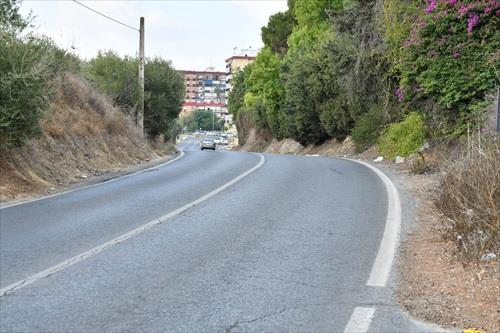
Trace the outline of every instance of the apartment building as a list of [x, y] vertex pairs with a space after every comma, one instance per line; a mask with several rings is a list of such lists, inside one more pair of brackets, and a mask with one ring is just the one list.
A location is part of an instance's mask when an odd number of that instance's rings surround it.
[[233, 48], [233, 55], [225, 60], [226, 66], [226, 90], [228, 93], [231, 89], [231, 80], [233, 76], [238, 70], [242, 70], [245, 66], [251, 63], [255, 60], [258, 50], [249, 48], [247, 49], [243, 49]]
[[226, 73], [218, 71], [212, 68], [209, 68], [204, 71], [185, 70], [180, 71], [184, 77], [185, 87], [186, 93], [180, 116], [186, 116], [191, 112], [198, 109], [211, 111], [221, 118], [225, 119], [227, 123], [231, 121], [227, 110], [226, 77]]

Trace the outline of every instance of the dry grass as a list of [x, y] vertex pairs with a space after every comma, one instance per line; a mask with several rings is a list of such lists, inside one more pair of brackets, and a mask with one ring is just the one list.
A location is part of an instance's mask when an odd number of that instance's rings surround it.
[[437, 200], [437, 205], [446, 217], [447, 223], [444, 233], [446, 239], [456, 242], [460, 256], [469, 259], [477, 259], [486, 253], [495, 253], [498, 257], [500, 250], [500, 166], [500, 145], [497, 137], [492, 137], [488, 139], [482, 138], [482, 143], [469, 144], [459, 157], [448, 161], [444, 169], [444, 173], [439, 186], [440, 191]]
[[56, 96], [52, 101], [46, 116], [41, 123], [42, 135], [27, 142], [24, 146], [0, 152], [0, 200], [8, 200], [22, 197], [54, 187], [64, 186], [81, 180], [83, 176], [98, 175], [110, 171], [147, 161], [158, 156], [151, 144], [146, 141], [129, 116], [114, 106], [108, 98], [99, 94], [85, 81], [75, 75], [65, 75], [56, 82]]
[[440, 183], [440, 175], [436, 173], [408, 176], [403, 173], [401, 177], [406, 189], [416, 203], [415, 221], [406, 237], [402, 237], [398, 262], [398, 272], [399, 276], [396, 294], [396, 298], [403, 308], [415, 317], [425, 321], [434, 322], [444, 327], [459, 329], [475, 327], [486, 332], [500, 332], [500, 323], [498, 319], [500, 315], [500, 286], [498, 282], [500, 267], [495, 261], [471, 261], [457, 260], [455, 242], [443, 239], [441, 232], [443, 218], [434, 203], [431, 193], [435, 193]]

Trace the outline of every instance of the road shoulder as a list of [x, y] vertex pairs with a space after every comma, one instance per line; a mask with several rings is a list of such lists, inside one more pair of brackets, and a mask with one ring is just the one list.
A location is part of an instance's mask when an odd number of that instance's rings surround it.
[[443, 326], [455, 329], [464, 328], [474, 328], [483, 330], [487, 332], [499, 332], [500, 328], [498, 319], [500, 315], [500, 287], [498, 283], [498, 268], [494, 262], [468, 263], [461, 261], [455, 257], [455, 244], [444, 240], [441, 235], [442, 221], [444, 217], [439, 214], [433, 202], [433, 198], [436, 192], [439, 179], [439, 174], [429, 175], [405, 175], [401, 176], [407, 190], [415, 202], [414, 221], [400, 245], [400, 258], [398, 262], [398, 273], [396, 287], [396, 299], [406, 311], [415, 317], [423, 320], [437, 323]]
[[35, 189], [29, 192], [26, 192], [21, 195], [11, 199], [2, 200], [0, 204], [0, 208], [2, 208], [27, 202], [57, 195], [96, 185], [102, 183], [146, 170], [161, 165], [181, 156], [181, 152], [175, 151], [153, 159], [147, 159], [136, 164], [121, 168], [117, 168], [97, 174], [82, 177], [68, 184], [60, 184], [60, 186], [41, 189]]

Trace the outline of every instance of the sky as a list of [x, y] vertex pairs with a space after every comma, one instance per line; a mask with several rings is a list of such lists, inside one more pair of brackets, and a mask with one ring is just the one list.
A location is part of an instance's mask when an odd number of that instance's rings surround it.
[[[262, 47], [260, 28], [267, 23], [269, 16], [287, 9], [286, 0], [197, 0], [113, 1], [95, 0], [80, 2], [121, 22], [138, 29], [140, 16], [145, 16], [145, 49], [146, 57], [160, 56], [171, 61], [176, 69], [203, 70], [209, 67], [214, 67], [218, 70], [225, 71], [225, 59], [233, 55], [233, 47], [254, 49]], [[31, 12], [35, 19], [34, 23], [36, 31], [49, 36], [60, 46], [76, 53], [86, 59], [92, 58], [100, 50], [113, 49], [121, 55], [134, 55], [138, 54], [139, 36], [138, 32], [109, 20], [85, 8], [70, 0], [24, 0], [21, 4], [21, 12], [24, 16]]]

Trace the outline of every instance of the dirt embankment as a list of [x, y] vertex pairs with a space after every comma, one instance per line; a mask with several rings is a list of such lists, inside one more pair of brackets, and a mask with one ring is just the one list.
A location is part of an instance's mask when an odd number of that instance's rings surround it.
[[73, 75], [68, 75], [59, 79], [56, 84], [57, 93], [41, 125], [42, 132], [40, 136], [27, 142], [24, 146], [0, 152], [0, 201], [4, 202], [32, 197], [33, 195], [51, 193], [69, 185], [86, 181], [95, 176], [140, 164], [173, 153], [173, 147], [160, 146], [156, 150], [148, 143], [134, 125], [132, 119], [113, 106], [110, 100], [94, 91], [87, 82]]
[[346, 157], [352, 156], [370, 158], [376, 154], [376, 150], [372, 149], [362, 154], [357, 154], [352, 140], [349, 136], [344, 140], [340, 142], [335, 139], [328, 140], [320, 145], [310, 145], [304, 146], [292, 139], [287, 139], [281, 140], [273, 139], [260, 135], [253, 129], [251, 129], [244, 145], [235, 148], [235, 150], [242, 151], [248, 151], [281, 154], [314, 155], [339, 156]]
[[[427, 164], [433, 167], [423, 174], [416, 174], [412, 172], [421, 160], [418, 156], [411, 158], [400, 164], [384, 161], [385, 166], [392, 168], [406, 186], [404, 190], [412, 195], [417, 209], [408, 235], [403, 235], [398, 260], [398, 281], [395, 292], [396, 298], [403, 308], [416, 318], [435, 323], [448, 328], [476, 328], [488, 332], [500, 332], [500, 292], [498, 260], [480, 261], [466, 261], [457, 257], [457, 247], [455, 242], [445, 240], [443, 230], [446, 226], [445, 216], [436, 209], [435, 199], [441, 177], [438, 163], [446, 163], [438, 149], [431, 148], [424, 153]], [[348, 138], [342, 142], [331, 140], [317, 146], [304, 146], [294, 140], [288, 139], [279, 141], [275, 139], [267, 140], [260, 138], [253, 131], [244, 145], [237, 150], [284, 154], [317, 155], [336, 156], [373, 161], [378, 155], [376, 146], [360, 154], [356, 153], [352, 140]]]

